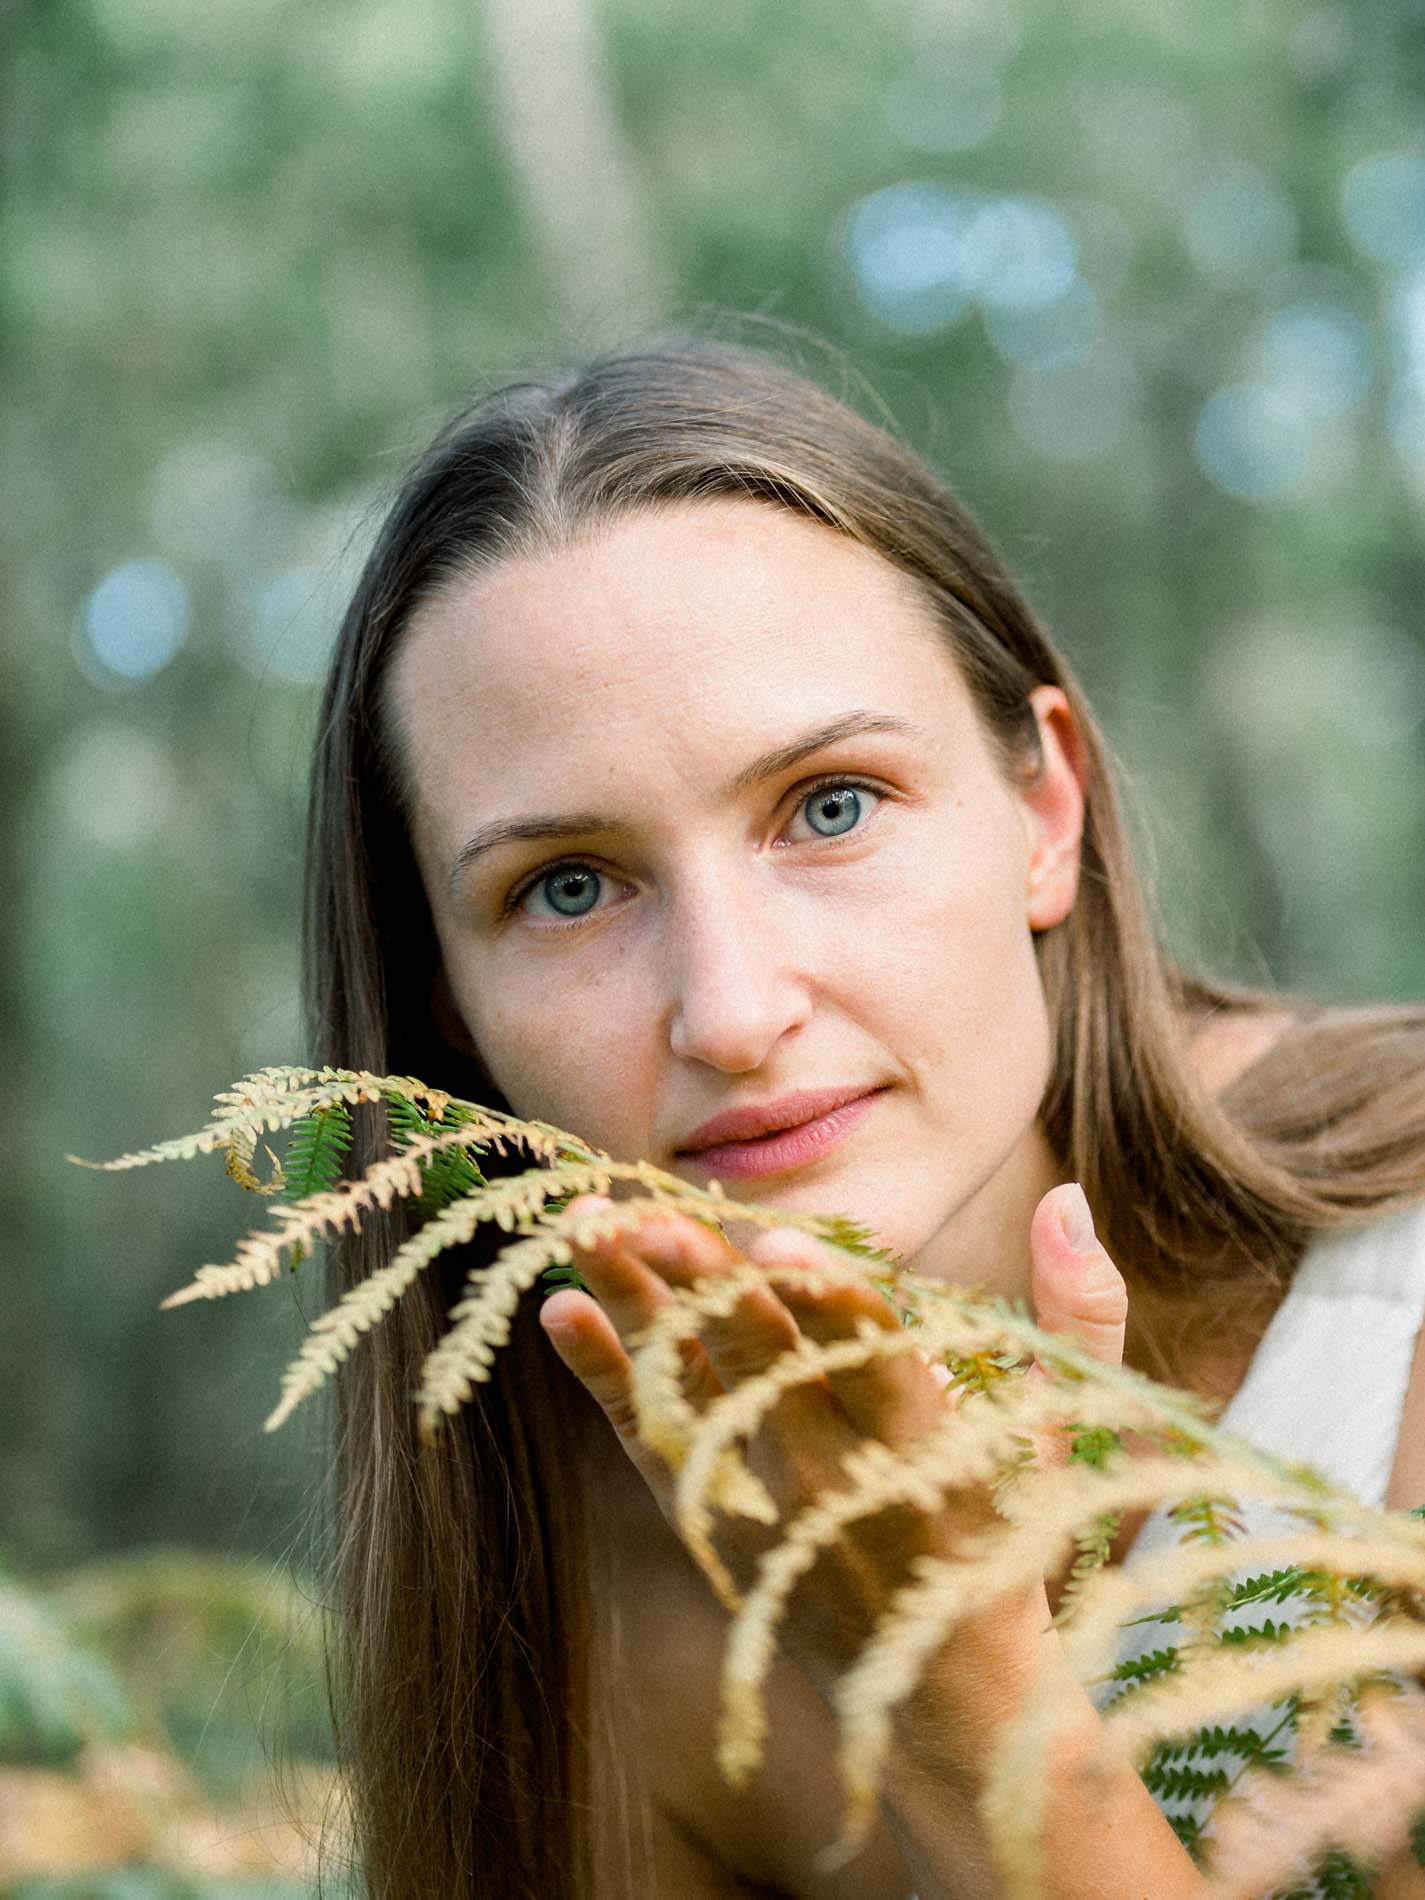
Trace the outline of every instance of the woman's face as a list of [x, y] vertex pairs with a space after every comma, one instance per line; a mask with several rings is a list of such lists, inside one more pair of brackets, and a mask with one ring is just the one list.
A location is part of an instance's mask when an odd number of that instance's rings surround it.
[[[415, 841], [459, 1025], [514, 1112], [555, 1122], [624, 1159], [644, 1157], [694, 1182], [720, 1177], [732, 1193], [791, 1209], [847, 1212], [924, 1270], [1006, 1287], [1019, 1282], [1032, 1203], [1056, 1175], [1034, 1117], [1049, 1071], [1049, 1032], [1031, 932], [1061, 920], [1074, 900], [1081, 807], [1071, 718], [1056, 688], [1036, 692], [1045, 763], [1031, 784], [1011, 785], [995, 761], [927, 606], [900, 571], [844, 536], [771, 504], [719, 500], [618, 517], [565, 550], [514, 560], [449, 588], [414, 618], [394, 662], [390, 697], [415, 802]], [[742, 1128], [707, 1125], [740, 1109], [755, 1112]]]

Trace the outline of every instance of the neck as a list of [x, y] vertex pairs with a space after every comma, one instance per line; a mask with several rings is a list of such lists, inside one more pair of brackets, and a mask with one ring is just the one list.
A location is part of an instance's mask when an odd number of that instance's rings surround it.
[[[1129, 1318], [1123, 1363], [1163, 1384], [1189, 1389], [1224, 1405], [1240, 1387], [1262, 1334], [1281, 1300], [1283, 1288], [1274, 1282], [1223, 1287], [1221, 1299], [1208, 1301], [1157, 1292], [1136, 1276], [1132, 1261], [1115, 1260], [1129, 1285]], [[907, 1263], [921, 1277], [1022, 1301], [1031, 1306], [1030, 1222], [1041, 1197], [1068, 1175], [1037, 1122], [987, 1181]]]
[[907, 1263], [917, 1275], [1011, 1299], [1029, 1301], [1031, 1280], [1030, 1224], [1039, 1199], [1066, 1176], [1037, 1120], [989, 1177]]

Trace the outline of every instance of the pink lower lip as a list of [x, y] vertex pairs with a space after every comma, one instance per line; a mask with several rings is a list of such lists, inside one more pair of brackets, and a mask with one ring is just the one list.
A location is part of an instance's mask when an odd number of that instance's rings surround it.
[[837, 1145], [864, 1119], [883, 1090], [877, 1090], [853, 1100], [816, 1119], [766, 1136], [710, 1147], [682, 1157], [717, 1178], [740, 1178], [781, 1173], [810, 1163]]

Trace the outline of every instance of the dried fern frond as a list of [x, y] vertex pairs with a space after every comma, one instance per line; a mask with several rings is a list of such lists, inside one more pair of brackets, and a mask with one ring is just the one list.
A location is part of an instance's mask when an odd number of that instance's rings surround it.
[[246, 1235], [229, 1264], [201, 1266], [190, 1285], [177, 1291], [162, 1302], [164, 1309], [199, 1299], [213, 1299], [269, 1282], [280, 1273], [284, 1255], [305, 1255], [320, 1240], [345, 1231], [356, 1231], [371, 1211], [389, 1209], [399, 1200], [419, 1196], [424, 1180], [421, 1162], [451, 1147], [466, 1146], [480, 1130], [463, 1128], [417, 1139], [372, 1164], [359, 1178], [274, 1210], [271, 1227]]
[[[313, 1324], [299, 1354], [284, 1376], [281, 1400], [265, 1423], [265, 1430], [276, 1430], [303, 1398], [311, 1395], [347, 1356], [362, 1335], [382, 1319], [421, 1271], [446, 1248], [468, 1242], [482, 1218], [491, 1219], [508, 1230], [515, 1225], [511, 1210], [518, 1197], [507, 1195], [492, 1208], [467, 1196], [446, 1206], [399, 1247], [388, 1264], [346, 1293], [336, 1307], [324, 1312]], [[405, 1158], [415, 1164], [422, 1154], [440, 1154], [438, 1140], [429, 1137], [418, 1146], [413, 1142]], [[516, 1297], [550, 1261], [548, 1250], [543, 1250], [532, 1274], [516, 1289]], [[563, 1257], [571, 1257], [567, 1245], [562, 1245]]]
[[[575, 1245], [591, 1245], [628, 1227], [661, 1202], [640, 1198], [596, 1214], [584, 1212], [510, 1221], [517, 1237], [450, 1310], [451, 1328], [423, 1364], [418, 1396], [423, 1430], [428, 1434], [469, 1400], [474, 1384], [484, 1381], [497, 1349], [508, 1337], [510, 1321], [521, 1297], [548, 1267], [570, 1263]], [[608, 1176], [582, 1165], [550, 1171], [556, 1192], [592, 1192], [610, 1185]], [[566, 1190], [565, 1181], [577, 1184]]]
[[1369, 1862], [1400, 1849], [1400, 1817], [1425, 1804], [1425, 1701], [1421, 1693], [1375, 1687], [1361, 1696], [1355, 1715], [1362, 1739], [1355, 1749], [1328, 1742], [1298, 1763], [1293, 1776], [1258, 1772], [1221, 1803], [1215, 1816], [1214, 1878], [1225, 1900], [1254, 1900], [1287, 1884], [1308, 1880], [1321, 1857], [1333, 1848]]
[[[223, 1149], [232, 1179], [259, 1192], [296, 1192], [298, 1197], [274, 1207], [269, 1225], [245, 1235], [228, 1263], [199, 1267], [192, 1282], [163, 1301], [165, 1308], [267, 1285], [324, 1239], [357, 1230], [372, 1213], [406, 1200], [434, 1217], [401, 1247], [390, 1263], [317, 1320], [284, 1381], [282, 1399], [267, 1423], [271, 1430], [328, 1376], [430, 1261], [489, 1221], [518, 1239], [492, 1270], [478, 1274], [451, 1314], [455, 1324], [426, 1364], [419, 1398], [426, 1431], [462, 1405], [486, 1372], [521, 1294], [547, 1267], [570, 1262], [573, 1244], [587, 1244], [597, 1230], [587, 1215], [542, 1215], [548, 1205], [584, 1193], [641, 1189], [645, 1201], [627, 1201], [603, 1231], [614, 1231], [651, 1207], [671, 1207], [718, 1226], [732, 1209], [716, 1182], [701, 1190], [644, 1162], [621, 1163], [556, 1127], [462, 1100], [413, 1078], [349, 1069], [272, 1068], [255, 1072], [215, 1097], [216, 1115], [198, 1131], [104, 1162], [78, 1164], [116, 1172]], [[739, 1206], [737, 1213], [763, 1226], [799, 1225], [857, 1261], [884, 1263], [885, 1257], [844, 1217], [791, 1216]], [[387, 1150], [354, 1180], [339, 1181], [339, 1163], [351, 1146], [351, 1110], [379, 1107], [385, 1112]], [[286, 1172], [274, 1159], [273, 1181], [260, 1184], [251, 1166], [259, 1135], [293, 1130]], [[479, 1156], [526, 1152], [538, 1165], [516, 1175], [486, 1181]]]
[[[1038, 1680], [997, 1741], [981, 1804], [1007, 1900], [1036, 1900], [1042, 1890], [1042, 1820], [1055, 1737], [1082, 1714], [1082, 1682], [1224, 1900], [1259, 1900], [1264, 1886], [1294, 1880], [1293, 1896], [1367, 1890], [1351, 1856], [1387, 1853], [1418, 1806], [1418, 1852], [1425, 1865], [1425, 1716], [1408, 1683], [1425, 1668], [1425, 1522], [1366, 1508], [1303, 1468], [1266, 1455], [1214, 1427], [1200, 1401], [1094, 1357], [1011, 1306], [907, 1274], [850, 1221], [739, 1204], [643, 1162], [620, 1162], [557, 1128], [463, 1101], [411, 1077], [298, 1067], [260, 1070], [218, 1096], [201, 1130], [101, 1165], [113, 1171], [219, 1151], [233, 1180], [271, 1201], [269, 1220], [163, 1304], [218, 1297], [269, 1282], [321, 1243], [401, 1204], [408, 1226], [387, 1263], [316, 1320], [284, 1378], [269, 1430], [326, 1381], [433, 1260], [490, 1226], [508, 1237], [495, 1259], [472, 1270], [420, 1375], [420, 1428], [432, 1435], [488, 1375], [521, 1299], [545, 1276], [571, 1277], [577, 1251], [668, 1209], [721, 1229], [795, 1227], [826, 1243], [825, 1265], [794, 1275], [803, 1293], [851, 1277], [878, 1290], [902, 1324], [861, 1323], [852, 1337], [798, 1347], [698, 1411], [684, 1393], [685, 1351], [754, 1289], [792, 1276], [751, 1263], [676, 1289], [631, 1354], [638, 1432], [675, 1475], [675, 1514], [686, 1545], [730, 1612], [717, 1757], [729, 1780], [742, 1781], [762, 1759], [769, 1673], [788, 1609], [812, 1569], [882, 1510], [911, 1507], [933, 1525], [966, 1498], [979, 1499], [971, 1529], [912, 1561], [832, 1691], [847, 1797], [846, 1847], [872, 1822], [902, 1710], [963, 1618], [1070, 1565], [1057, 1619], [1062, 1673]], [[749, 1463], [753, 1442], [793, 1393], [909, 1352], [945, 1368], [946, 1412], [909, 1447], [862, 1441], [829, 1484], [785, 1521]], [[740, 1515], [774, 1526], [781, 1534], [741, 1590], [717, 1550], [719, 1523]], [[1178, 1541], [1123, 1569], [1107, 1561], [1118, 1523], [1133, 1511], [1160, 1512]], [[361, 1113], [375, 1117], [376, 1159], [349, 1179], [344, 1175]], [[259, 1143], [288, 1129], [287, 1156], [258, 1173]], [[1035, 1444], [1069, 1443], [1066, 1462], [1037, 1458]], [[613, 1197], [595, 1211], [568, 1205], [588, 1193]]]
[[226, 1147], [236, 1138], [275, 1132], [316, 1111], [338, 1103], [353, 1107], [397, 1095], [443, 1105], [451, 1099], [443, 1092], [432, 1090], [415, 1078], [383, 1077], [360, 1071], [268, 1068], [245, 1078], [233, 1088], [214, 1097], [217, 1114], [197, 1132], [99, 1163], [72, 1156], [66, 1157], [76, 1165], [108, 1172], [124, 1171], [160, 1162], [185, 1159]]
[[248, 1127], [237, 1129], [230, 1138], [225, 1148], [225, 1172], [240, 1186], [263, 1195], [272, 1195], [282, 1192], [286, 1185], [286, 1175], [279, 1160], [270, 1148], [265, 1149], [271, 1164], [271, 1171], [266, 1182], [258, 1177], [253, 1166], [256, 1154], [257, 1135]]

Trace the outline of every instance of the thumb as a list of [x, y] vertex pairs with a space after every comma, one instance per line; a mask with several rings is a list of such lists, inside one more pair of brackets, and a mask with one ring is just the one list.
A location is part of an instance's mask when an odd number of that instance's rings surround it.
[[1092, 1216], [1081, 1186], [1067, 1182], [1054, 1188], [1040, 1200], [1031, 1224], [1031, 1301], [1036, 1324], [1044, 1331], [1069, 1335], [1101, 1362], [1116, 1365], [1122, 1362], [1128, 1309], [1128, 1291], [1124, 1279], [1096, 1236]]

